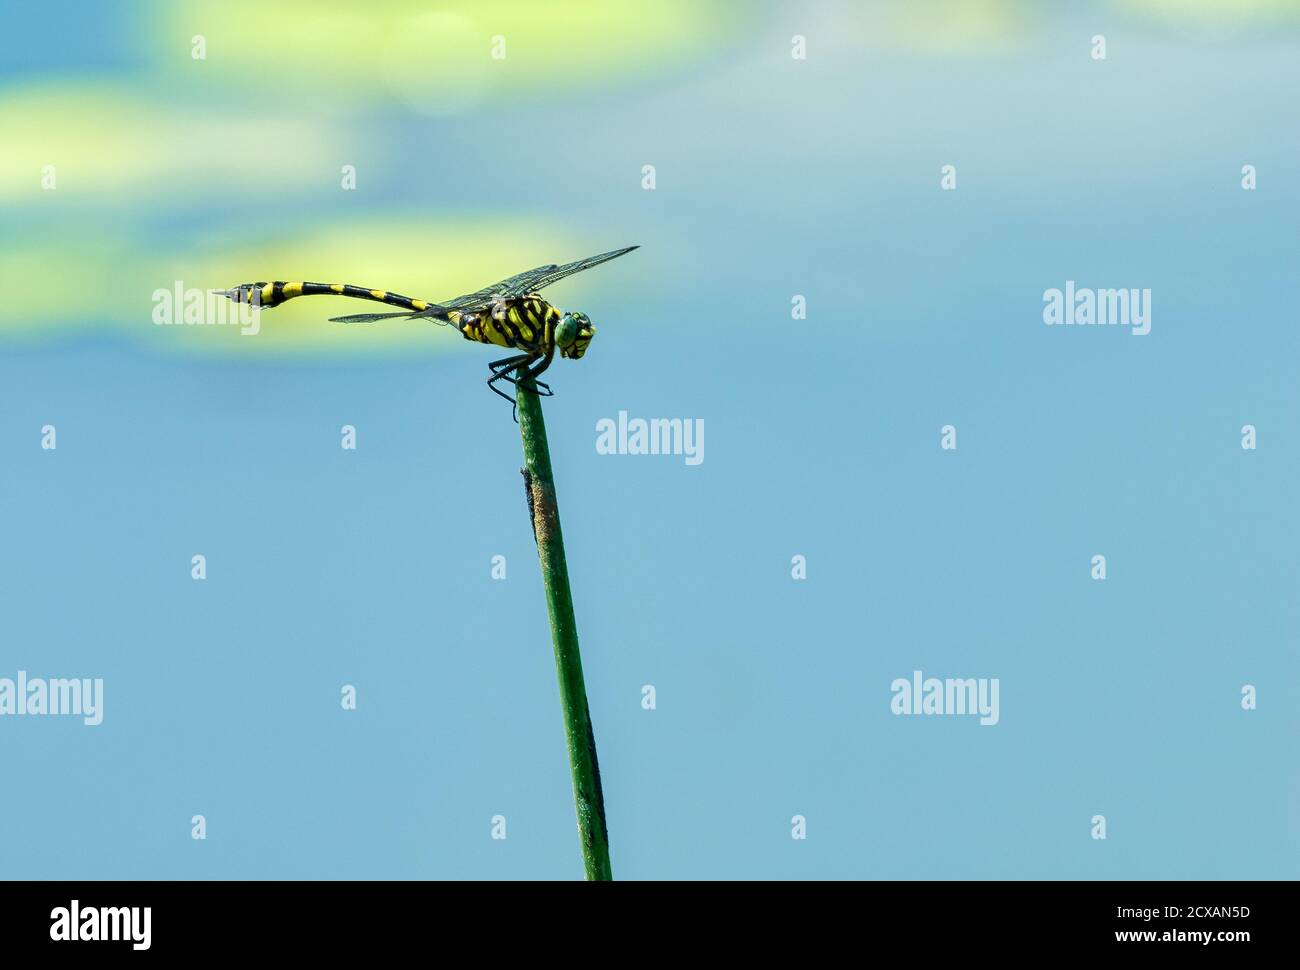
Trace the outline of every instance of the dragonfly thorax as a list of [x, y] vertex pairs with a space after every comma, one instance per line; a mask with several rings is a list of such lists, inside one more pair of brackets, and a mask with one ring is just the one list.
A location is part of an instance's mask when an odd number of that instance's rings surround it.
[[594, 328], [586, 315], [575, 311], [564, 313], [535, 293], [517, 297], [498, 297], [481, 309], [447, 311], [447, 319], [455, 325], [466, 339], [523, 351], [539, 357], [559, 351], [561, 356], [570, 359], [582, 357], [594, 335]]

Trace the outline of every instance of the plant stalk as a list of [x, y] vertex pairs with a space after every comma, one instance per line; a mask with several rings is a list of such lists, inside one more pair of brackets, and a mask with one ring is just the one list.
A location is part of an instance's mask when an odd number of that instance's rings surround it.
[[532, 378], [520, 377], [516, 395], [524, 459], [523, 475], [539, 558], [554, 648], [560, 694], [586, 878], [590, 881], [612, 880], [604, 802], [594, 737], [589, 713], [570, 586], [542, 408]]

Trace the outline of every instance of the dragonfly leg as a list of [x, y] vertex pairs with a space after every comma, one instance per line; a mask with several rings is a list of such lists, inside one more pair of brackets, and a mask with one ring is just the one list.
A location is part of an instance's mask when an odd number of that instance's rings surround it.
[[489, 362], [488, 366], [494, 373], [501, 370], [510, 370], [532, 359], [531, 355], [527, 354], [515, 355], [495, 361]]
[[[518, 357], [507, 358], [488, 365], [495, 371], [489, 383], [499, 380], [504, 380], [516, 385], [523, 376], [528, 376], [533, 378], [541, 396], [553, 396], [553, 392], [546, 383], [535, 380], [551, 364], [551, 357], [544, 358], [538, 366], [533, 368], [527, 368], [526, 364], [535, 358], [524, 355]], [[510, 372], [516, 369], [520, 372], [518, 376], [511, 376]]]
[[539, 396], [553, 396], [553, 392], [546, 383], [536, 380], [536, 378], [548, 368], [552, 362], [554, 350], [552, 350], [535, 366], [527, 370], [527, 375], [533, 379], [535, 385], [538, 389]]
[[[554, 396], [554, 392], [550, 389], [548, 385], [543, 382], [535, 381], [533, 385], [537, 388], [536, 393], [539, 396]], [[517, 386], [519, 378], [506, 377], [502, 378]]]
[[496, 385], [498, 381], [505, 380], [512, 384], [516, 384], [518, 380], [510, 375], [512, 370], [525, 368], [533, 358], [530, 354], [522, 354], [488, 363], [493, 375], [487, 380], [488, 387], [495, 393], [512, 403], [512, 416], [517, 424], [517, 409], [515, 398], [500, 389]]

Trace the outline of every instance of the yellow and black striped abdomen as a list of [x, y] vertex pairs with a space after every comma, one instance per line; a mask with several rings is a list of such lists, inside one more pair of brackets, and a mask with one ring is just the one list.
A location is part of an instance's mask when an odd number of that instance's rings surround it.
[[430, 305], [424, 301], [385, 291], [341, 283], [329, 284], [303, 281], [299, 282], [273, 281], [272, 282], [244, 284], [236, 288], [242, 299], [258, 303], [263, 307], [274, 307], [296, 297], [312, 295], [336, 295], [370, 300], [414, 311], [423, 311]]
[[560, 312], [537, 294], [531, 294], [523, 297], [500, 300], [480, 312], [452, 311], [447, 316], [466, 339], [543, 355], [553, 345], [555, 328], [561, 317]]

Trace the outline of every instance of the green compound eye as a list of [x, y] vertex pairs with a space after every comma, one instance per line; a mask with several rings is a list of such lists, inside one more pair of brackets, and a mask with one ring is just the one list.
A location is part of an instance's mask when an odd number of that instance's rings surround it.
[[573, 314], [565, 314], [556, 329], [555, 336], [557, 345], [563, 348], [571, 347], [577, 338], [579, 327], [578, 323]]

